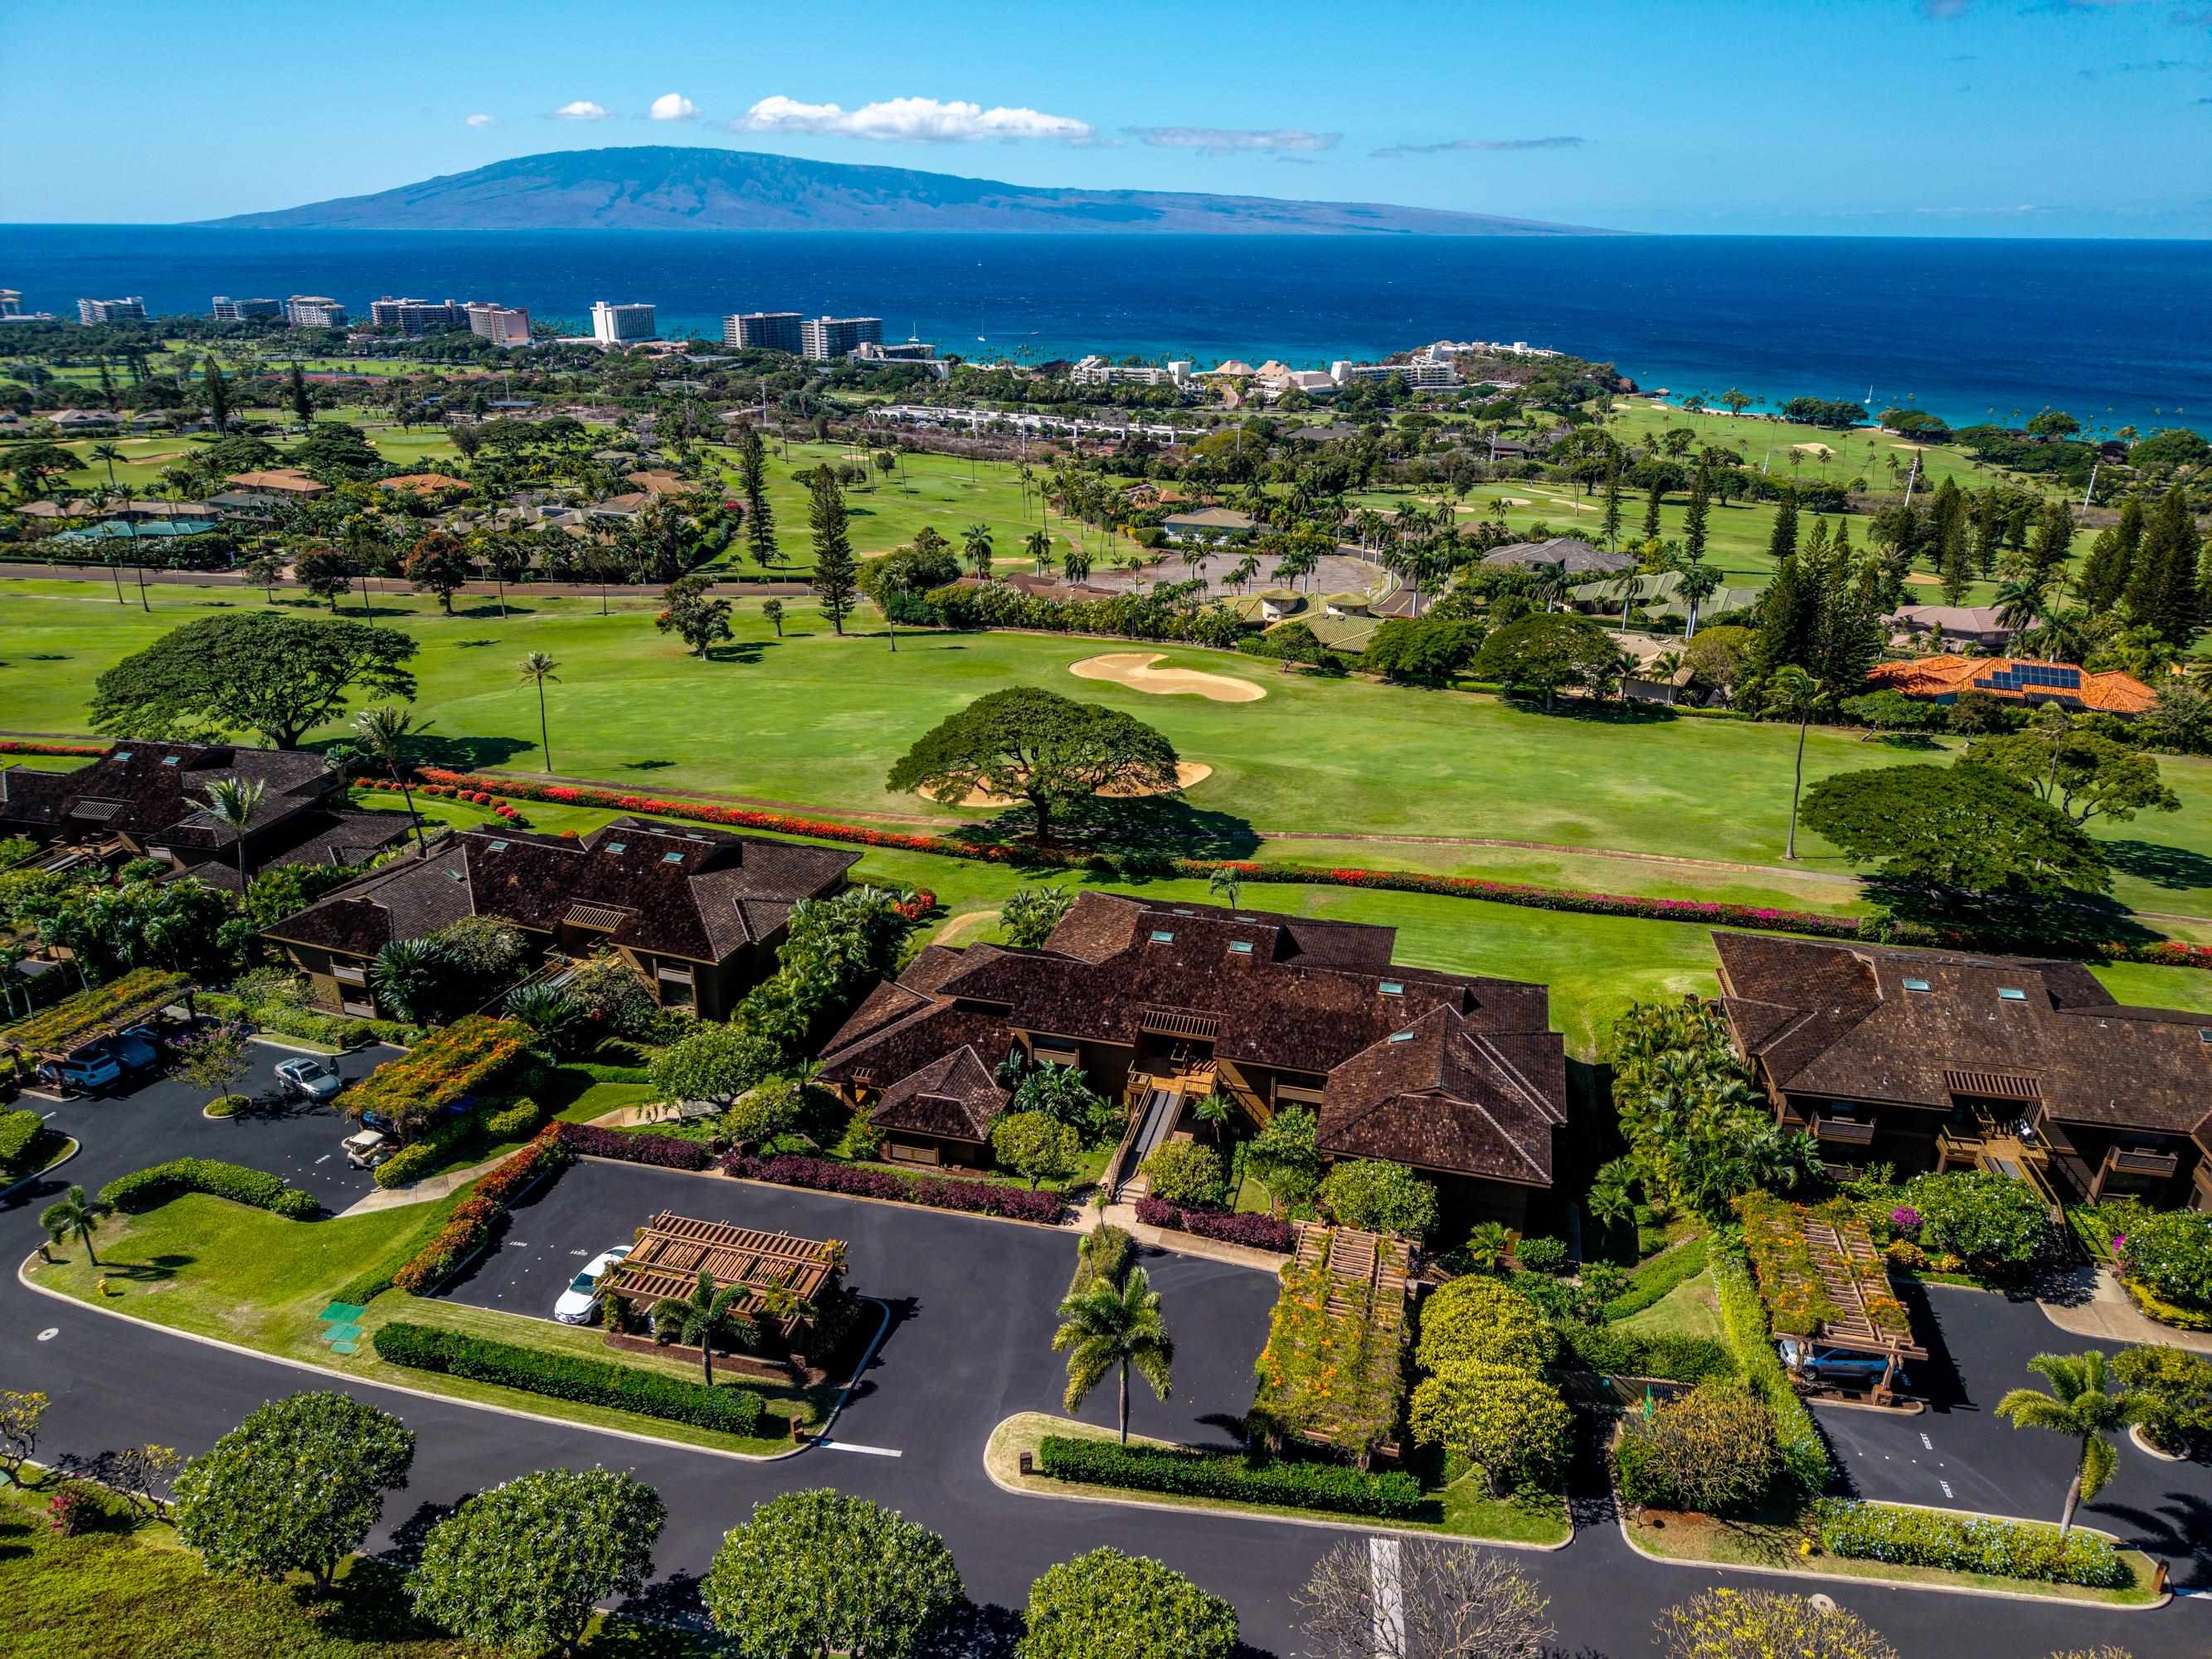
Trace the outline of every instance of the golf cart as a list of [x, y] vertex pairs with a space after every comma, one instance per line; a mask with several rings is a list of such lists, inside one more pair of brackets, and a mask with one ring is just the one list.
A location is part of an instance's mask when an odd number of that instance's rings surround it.
[[397, 1149], [395, 1144], [385, 1134], [374, 1129], [364, 1129], [343, 1139], [342, 1144], [349, 1164], [356, 1169], [371, 1170], [388, 1159]]

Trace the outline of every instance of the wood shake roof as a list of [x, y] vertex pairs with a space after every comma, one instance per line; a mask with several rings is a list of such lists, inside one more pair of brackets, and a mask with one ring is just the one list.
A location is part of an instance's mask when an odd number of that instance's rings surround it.
[[1740, 1048], [1760, 1065], [1776, 1087], [1793, 1095], [1882, 1102], [1948, 1111], [1956, 1097], [2040, 1102], [2056, 1121], [2188, 1134], [2212, 1115], [2212, 1017], [2178, 1011], [2119, 1006], [2082, 963], [1827, 943], [1741, 933], [1716, 933], [1724, 1010]]
[[860, 854], [624, 818], [577, 841], [514, 830], [476, 830], [452, 836], [422, 854], [398, 860], [265, 930], [270, 938], [368, 956], [396, 939], [417, 937], [469, 914], [497, 915], [528, 931], [550, 934], [566, 925], [602, 933], [617, 945], [699, 963], [720, 963], [746, 945], [765, 943], [783, 926], [796, 902], [834, 890]]
[[1393, 929], [1206, 906], [1165, 906], [1120, 896], [1083, 894], [1041, 950], [933, 948], [861, 1004], [823, 1052], [823, 1079], [878, 1091], [877, 1124], [981, 1141], [1005, 1098], [990, 1073], [1021, 1032], [1132, 1048], [1145, 1036], [1211, 1041], [1216, 1059], [1327, 1079], [1320, 1141], [1325, 1152], [1391, 1158], [1437, 1170], [1542, 1184], [1550, 1182], [1552, 1130], [1567, 1116], [1563, 1041], [1550, 1030], [1544, 987], [1392, 965]]
[[0, 832], [61, 833], [81, 829], [128, 835], [139, 842], [209, 853], [234, 848], [236, 834], [208, 814], [204, 793], [212, 783], [234, 775], [263, 782], [266, 792], [246, 826], [248, 836], [259, 836], [295, 816], [318, 810], [337, 781], [319, 755], [305, 751], [126, 738], [94, 763], [70, 772], [45, 772], [13, 765], [0, 770]]

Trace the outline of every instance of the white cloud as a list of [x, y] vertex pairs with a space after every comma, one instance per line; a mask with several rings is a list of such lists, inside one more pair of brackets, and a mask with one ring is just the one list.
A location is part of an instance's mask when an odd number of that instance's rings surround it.
[[580, 100], [566, 104], [554, 112], [554, 118], [567, 120], [596, 121], [611, 118], [611, 112], [593, 101]]
[[672, 92], [656, 98], [650, 106], [650, 118], [658, 121], [684, 121], [696, 118], [698, 113], [697, 106], [689, 99], [679, 94]]
[[487, 113], [473, 113], [465, 118], [465, 125], [472, 128], [482, 128], [493, 125], [495, 118]]
[[1194, 149], [1212, 157], [1242, 152], [1314, 152], [1332, 149], [1340, 142], [1342, 134], [1286, 129], [1266, 130], [1235, 130], [1203, 127], [1131, 127], [1123, 130], [1151, 147]]
[[871, 102], [850, 112], [834, 103], [810, 104], [777, 94], [759, 100], [733, 126], [744, 131], [834, 135], [885, 142], [941, 143], [1038, 138], [1086, 143], [1094, 137], [1093, 129], [1085, 122], [1024, 107], [983, 107], [972, 102], [922, 98], [902, 98]]

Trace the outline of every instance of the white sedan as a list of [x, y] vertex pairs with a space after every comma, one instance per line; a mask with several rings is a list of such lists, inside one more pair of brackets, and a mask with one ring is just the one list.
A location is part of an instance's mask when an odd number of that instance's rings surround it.
[[629, 1254], [632, 1246], [623, 1245], [614, 1248], [593, 1259], [574, 1278], [556, 1301], [553, 1316], [558, 1322], [577, 1325], [590, 1324], [600, 1312], [596, 1292], [600, 1279]]

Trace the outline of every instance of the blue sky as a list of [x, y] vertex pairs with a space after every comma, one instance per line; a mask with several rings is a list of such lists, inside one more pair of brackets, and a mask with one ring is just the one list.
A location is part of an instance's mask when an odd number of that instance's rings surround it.
[[1652, 232], [2204, 237], [2212, 234], [2212, 0], [1788, 0], [1684, 4], [1276, 0], [1254, 4], [783, 3], [384, 3], [367, 8], [112, 0], [96, 9], [46, 2], [9, 8], [0, 52], [9, 91], [0, 221], [140, 222], [195, 219], [365, 192], [545, 149], [678, 142], [1045, 183], [1389, 201]]

